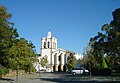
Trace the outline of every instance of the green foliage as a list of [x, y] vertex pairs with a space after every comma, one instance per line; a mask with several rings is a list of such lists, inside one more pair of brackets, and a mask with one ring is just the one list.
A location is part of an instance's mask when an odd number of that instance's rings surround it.
[[67, 60], [68, 60], [67, 63], [68, 70], [70, 70], [70, 69], [75, 67], [77, 59], [76, 61], [76, 58], [72, 55], [70, 56], [69, 56]]
[[36, 72], [36, 71], [35, 67], [32, 67], [31, 70], [32, 72]]
[[40, 59], [40, 63], [42, 67], [47, 67], [48, 64], [47, 55], [46, 55]]
[[[101, 29], [102, 31], [103, 32], [98, 32], [98, 34], [94, 37], [90, 38], [89, 46], [88, 46], [89, 48], [86, 53], [89, 57], [88, 58], [88, 62], [91, 62], [89, 63], [93, 65], [89, 65], [93, 68], [95, 68], [97, 66], [101, 68], [115, 68], [116, 70], [117, 71], [116, 67], [117, 69], [118, 65], [120, 65], [120, 42], [119, 44], [120, 40], [120, 8], [116, 9], [112, 14], [113, 14], [113, 19], [110, 24], [104, 24]], [[96, 64], [94, 67], [93, 64]]]
[[8, 54], [9, 49], [13, 46], [16, 41], [16, 38], [19, 36], [16, 29], [13, 28], [13, 23], [8, 21], [10, 20], [9, 19], [11, 18], [11, 14], [7, 13], [7, 9], [5, 7], [1, 6], [0, 7], [0, 61], [1, 65], [5, 66], [3, 67], [8, 67], [8, 63], [10, 62]]
[[10, 15], [7, 11], [7, 8], [6, 8], [2, 6], [0, 6], [0, 64], [1, 66], [6, 68], [17, 69], [18, 65], [20, 69], [23, 69], [30, 72], [33, 66], [32, 64], [36, 61], [35, 47], [31, 41], [28, 42], [25, 38], [19, 38], [18, 39], [19, 35], [17, 31], [17, 29], [15, 29], [13, 25], [15, 24], [11, 22], [10, 23], [11, 13]]
[[3, 74], [4, 75], [9, 73], [9, 70], [4, 68], [0, 68], [0, 76], [1, 78]]
[[108, 68], [108, 67], [105, 61], [104, 57], [102, 57], [102, 68]]

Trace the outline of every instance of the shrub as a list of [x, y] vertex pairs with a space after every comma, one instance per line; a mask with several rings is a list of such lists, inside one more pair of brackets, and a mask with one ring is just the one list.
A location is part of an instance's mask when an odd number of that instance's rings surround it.
[[0, 68], [0, 76], [1, 78], [4, 74], [5, 75], [9, 73], [9, 70], [4, 68]]
[[33, 73], [37, 71], [36, 70], [33, 66], [32, 69], [31, 69]]

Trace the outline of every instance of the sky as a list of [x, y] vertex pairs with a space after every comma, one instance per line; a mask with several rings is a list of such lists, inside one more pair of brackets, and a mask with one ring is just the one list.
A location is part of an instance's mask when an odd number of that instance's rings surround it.
[[62, 48], [66, 50], [70, 50], [74, 52], [77, 52], [82, 55], [89, 42], [89, 39], [94, 36], [97, 35], [97, 32], [101, 31], [101, 28], [103, 24], [110, 23], [111, 20], [112, 22], [112, 13], [116, 8], [120, 8], [120, 0], [0, 0], [0, 5], [5, 6], [8, 10], [8, 12], [12, 14], [12, 16], [11, 21], [15, 23], [14, 27], [17, 28], [18, 34], [19, 32], [20, 37], [23, 37], [29, 41], [32, 41], [36, 48], [36, 52], [39, 53], [40, 53], [41, 43], [41, 38], [46, 36], [50, 28], [52, 35], [58, 39], [58, 47]]

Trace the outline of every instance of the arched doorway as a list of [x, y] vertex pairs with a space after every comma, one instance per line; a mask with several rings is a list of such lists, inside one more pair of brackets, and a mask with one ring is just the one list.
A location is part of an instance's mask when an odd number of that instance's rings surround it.
[[68, 68], [66, 66], [68, 65], [64, 65], [63, 67], [63, 71], [66, 72], [66, 68]]
[[53, 67], [53, 72], [55, 72], [55, 64]]
[[61, 72], [61, 66], [59, 64], [58, 68], [58, 72]]

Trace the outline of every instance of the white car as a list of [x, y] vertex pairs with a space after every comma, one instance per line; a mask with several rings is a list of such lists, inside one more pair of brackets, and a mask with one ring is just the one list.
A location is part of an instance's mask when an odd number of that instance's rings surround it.
[[80, 68], [73, 68], [71, 71], [71, 72], [73, 75], [80, 74], [89, 74], [89, 71], [86, 69], [82, 67]]

